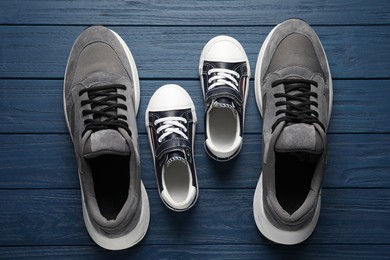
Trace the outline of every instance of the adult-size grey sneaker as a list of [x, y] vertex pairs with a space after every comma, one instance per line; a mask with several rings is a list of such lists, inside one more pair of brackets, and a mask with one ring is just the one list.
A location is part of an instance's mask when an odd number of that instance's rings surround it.
[[331, 75], [326, 55], [318, 37], [312, 28], [302, 20], [290, 19], [276, 26], [270, 33], [261, 48], [256, 67], [255, 84], [255, 94], [258, 107], [263, 117], [263, 171], [257, 185], [254, 197], [254, 216], [256, 224], [263, 235], [272, 241], [283, 244], [297, 244], [308, 238], [315, 228], [319, 216], [321, 201], [321, 190], [327, 151], [327, 141], [326, 134], [331, 114], [333, 93]]
[[123, 40], [114, 32], [104, 27], [94, 26], [84, 30], [76, 40], [72, 48], [68, 61], [65, 73], [64, 86], [64, 107], [67, 124], [74, 146], [78, 166], [78, 170], [81, 189], [83, 214], [86, 227], [92, 239], [103, 248], [114, 250], [124, 249], [133, 246], [143, 238], [149, 225], [149, 204], [146, 191], [141, 181], [136, 118], [140, 99], [140, 89], [136, 66], [130, 51]]

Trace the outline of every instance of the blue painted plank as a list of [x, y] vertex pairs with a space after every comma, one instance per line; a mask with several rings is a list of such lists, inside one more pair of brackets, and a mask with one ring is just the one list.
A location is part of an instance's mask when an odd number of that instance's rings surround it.
[[[169, 79], [186, 78], [198, 78], [197, 68], [201, 51], [208, 40], [219, 34], [226, 34], [234, 37], [241, 42], [247, 53], [253, 73], [259, 51], [262, 43], [272, 27], [233, 27], [229, 26], [221, 27], [204, 26], [200, 27], [185, 27], [173, 26], [166, 27], [162, 26], [146, 27], [133, 26], [127, 27], [121, 27], [110, 27], [122, 36], [130, 48], [136, 61], [141, 78], [165, 78]], [[62, 78], [70, 50], [75, 39], [85, 27], [81, 26], [0, 26], [0, 34], [2, 39], [0, 43], [1, 49], [0, 78]], [[388, 26], [323, 26], [315, 27], [326, 51], [331, 68], [333, 78], [390, 78], [390, 47], [390, 25]]]
[[[359, 0], [343, 1], [334, 0], [310, 3], [304, 0], [222, 1], [126, 1], [94, 1], [0, 0], [0, 77], [0, 192], [0, 258], [123, 258], [201, 258], [223, 259], [296, 258], [302, 259], [355, 258], [378, 259], [390, 258], [390, 166], [388, 159], [390, 155], [389, 73], [390, 61], [390, 2], [385, 0], [372, 2]], [[314, 25], [325, 47], [334, 79], [335, 99], [329, 138], [329, 155], [323, 191], [323, 205], [319, 223], [312, 237], [302, 245], [291, 247], [274, 245], [262, 237], [255, 227], [252, 215], [252, 198], [261, 167], [261, 120], [254, 101], [252, 83], [247, 114], [245, 141], [241, 154], [234, 161], [220, 165], [207, 157], [203, 149], [203, 107], [196, 66], [203, 45], [212, 37], [219, 34], [227, 34], [236, 37], [246, 48], [253, 72], [260, 45], [273, 26], [289, 17], [301, 17]], [[141, 132], [140, 139], [143, 178], [149, 193], [152, 217], [150, 229], [144, 241], [133, 249], [117, 252], [109, 252], [97, 247], [87, 235], [82, 218], [80, 196], [73, 149], [63, 120], [62, 103], [62, 79], [67, 57], [73, 41], [85, 26], [90, 24], [108, 24], [122, 36], [129, 45], [137, 61], [143, 91], [138, 126]], [[200, 121], [196, 138], [196, 158], [199, 181], [201, 188], [198, 204], [189, 212], [177, 214], [165, 209], [158, 196], [143, 121], [144, 112], [150, 96], [160, 85], [171, 82], [183, 85], [194, 99]]]
[[[257, 229], [253, 219], [252, 208], [254, 189], [225, 189], [221, 190], [207, 189], [202, 189], [197, 203], [194, 208], [189, 211], [179, 214], [172, 211], [163, 206], [156, 190], [148, 190], [151, 209], [151, 223], [147, 234], [141, 244], [146, 245], [211, 245], [215, 244], [224, 245], [258, 245], [270, 243], [260, 233]], [[82, 217], [80, 190], [43, 189], [41, 190], [0, 190], [0, 207], [2, 211], [0, 218], [0, 245], [6, 246], [61, 245], [89, 245], [93, 244], [86, 231]], [[390, 189], [323, 189], [322, 209], [318, 224], [313, 234], [304, 244], [309, 245], [350, 244], [373, 244], [390, 245], [390, 207], [387, 203], [390, 199]]]
[[[19, 189], [28, 188], [68, 188], [75, 189], [79, 188], [75, 158], [71, 141], [69, 135], [0, 135], [0, 174], [1, 178], [0, 188], [15, 188]], [[390, 188], [390, 135], [329, 135], [329, 144], [328, 161], [324, 183], [324, 187], [329, 188]], [[231, 162], [225, 163], [216, 163], [206, 155], [203, 146], [203, 136], [197, 135], [195, 147], [195, 160], [200, 188], [255, 188], [261, 171], [261, 135], [245, 135], [243, 147], [239, 156]], [[139, 135], [140, 144], [141, 170], [143, 179], [147, 188], [156, 188], [152, 157], [146, 135]]]
[[[0, 134], [0, 233], [0, 258], [55, 258], [105, 257], [150, 258], [243, 258], [247, 259], [270, 258], [378, 258], [390, 258], [390, 210], [388, 202], [390, 198], [390, 166], [388, 159], [390, 154], [389, 85], [390, 49], [390, 2], [383, 0], [372, 3], [356, 0], [344, 2], [334, 0], [312, 3], [303, 0], [289, 1], [198, 1], [194, 2], [128, 1], [80, 1], [63, 0], [54, 2], [46, 0], [18, 1], [5, 0], [0, 3], [0, 73], [0, 133], [17, 133], [17, 135]], [[323, 206], [319, 224], [313, 236], [303, 245], [288, 248], [271, 244], [260, 235], [252, 220], [252, 198], [261, 167], [261, 120], [256, 108], [252, 92], [248, 106], [245, 141], [242, 152], [236, 160], [226, 164], [217, 164], [206, 156], [202, 147], [203, 129], [203, 106], [196, 68], [201, 49], [210, 38], [218, 34], [229, 34], [239, 39], [247, 51], [253, 71], [260, 46], [272, 26], [289, 17], [301, 17], [314, 25], [326, 49], [334, 78], [341, 79], [335, 81], [335, 100], [329, 138], [329, 156], [323, 194]], [[74, 157], [62, 114], [62, 77], [70, 47], [81, 30], [88, 24], [111, 24], [130, 46], [138, 65], [143, 88], [139, 124], [143, 176], [151, 200], [152, 220], [150, 229], [144, 241], [133, 249], [119, 252], [109, 252], [95, 246], [86, 233], [81, 214], [79, 190]], [[183, 85], [194, 99], [200, 119], [196, 147], [196, 159], [201, 192], [198, 204], [190, 212], [175, 214], [165, 208], [158, 197], [143, 122], [143, 115], [148, 101], [154, 90], [161, 85], [172, 82]], [[33, 78], [54, 80], [29, 80]], [[59, 26], [55, 25], [82, 25], [78, 26]]]
[[384, 0], [372, 2], [357, 0], [341, 1], [335, 0], [310, 2], [302, 0], [287, 1], [279, 0], [265, 0], [261, 1], [249, 0], [243, 2], [231, 0], [217, 1], [200, 0], [196, 1], [144, 1], [140, 0], [132, 1], [116, 1], [114, 5], [110, 0], [98, 1], [89, 0], [79, 1], [64, 0], [60, 1], [40, 0], [31, 1], [27, 0], [1, 0], [0, 5], [0, 23], [5, 24], [110, 24], [133, 25], [241, 25], [251, 26], [255, 25], [274, 24], [288, 18], [299, 17], [316, 24], [389, 24], [390, 20], [389, 12], [390, 6], [388, 1]]
[[[63, 80], [0, 80], [0, 133], [68, 133], [63, 112], [62, 88]], [[334, 101], [332, 117], [329, 133], [390, 133], [390, 103], [387, 99], [390, 95], [390, 80], [334, 80]], [[146, 133], [144, 125], [144, 114], [149, 101], [155, 90], [164, 84], [175, 83], [184, 87], [193, 99], [198, 117], [198, 124], [197, 133], [204, 133], [204, 103], [199, 80], [141, 80], [141, 103], [138, 118], [138, 129], [140, 133]], [[262, 120], [258, 111], [254, 96], [253, 81], [251, 81], [246, 113], [245, 133], [260, 133], [262, 128]]]
[[127, 250], [117, 251], [108, 251], [93, 245], [89, 246], [52, 246], [46, 247], [42, 246], [26, 247], [0, 247], [0, 257], [8, 259], [51, 259], [55, 258], [74, 259], [106, 259], [110, 258], [119, 259], [247, 259], [308, 259], [390, 259], [390, 249], [389, 245], [311, 245], [299, 245], [291, 247], [271, 244], [269, 245], [165, 245], [138, 245]]

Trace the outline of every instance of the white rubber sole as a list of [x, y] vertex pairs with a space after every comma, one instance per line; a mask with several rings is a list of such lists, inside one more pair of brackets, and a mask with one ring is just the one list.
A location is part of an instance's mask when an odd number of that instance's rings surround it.
[[131, 71], [132, 75], [132, 78], [134, 86], [135, 110], [137, 116], [140, 102], [140, 86], [138, 73], [134, 58], [130, 50], [127, 45], [121, 37], [115, 32], [111, 30], [110, 31], [117, 37], [125, 51], [129, 62], [132, 69]]
[[[262, 98], [263, 94], [261, 90], [261, 78], [262, 78], [260, 74], [261, 70], [263, 64], [262, 64], [265, 52], [268, 46], [270, 40], [275, 31], [282, 23], [279, 24], [273, 28], [266, 38], [260, 50], [257, 61], [255, 70], [254, 87], [255, 96], [257, 105], [261, 115], [263, 118], [262, 111]], [[328, 71], [328, 76], [330, 80], [329, 83], [329, 89], [330, 93], [329, 102], [329, 111], [328, 116], [329, 114], [328, 126], [329, 124], [332, 110], [333, 100], [333, 87], [331, 74], [329, 66], [327, 57], [321, 42], [320, 43], [321, 47], [325, 57]]]
[[257, 105], [261, 115], [263, 118], [262, 111], [262, 96], [260, 74], [262, 66], [262, 63], [264, 56], [265, 51], [268, 45], [269, 41], [275, 30], [280, 24], [276, 25], [267, 36], [261, 47], [257, 61], [255, 70], [254, 87], [254, 91]]
[[[147, 132], [148, 136], [149, 146], [153, 156], [152, 155], [153, 161], [153, 168], [155, 165], [155, 158], [154, 153], [155, 155], [154, 149], [152, 143], [151, 135], [148, 122], [149, 122], [149, 113], [150, 109], [149, 104], [145, 112], [145, 125]], [[195, 198], [190, 207], [183, 209], [179, 209], [174, 207], [170, 205], [163, 199], [159, 191], [159, 195], [162, 202], [166, 205], [166, 207], [174, 211], [178, 212], [182, 212], [187, 210], [191, 208], [196, 204], [199, 194], [199, 185], [197, 185], [196, 189], [196, 194]], [[192, 139], [193, 141], [195, 140], [195, 136], [197, 120], [197, 117], [194, 103], [190, 97], [187, 92], [187, 94], [191, 102], [190, 106], [192, 114], [193, 114], [193, 129], [192, 134], [193, 132]], [[180, 106], [176, 107], [172, 105], [171, 110], [179, 110], [184, 108]], [[176, 86], [182, 88], [181, 86], [174, 84], [167, 84], [163, 86], [170, 85]], [[194, 145], [195, 141], [192, 144], [192, 153], [195, 151], [194, 150]], [[193, 159], [194, 166], [195, 170], [196, 169], [195, 160], [194, 161]], [[195, 174], [196, 182], [197, 183], [198, 183], [197, 178], [197, 174]], [[194, 155], [194, 154], [193, 153], [192, 155], [194, 160]], [[155, 172], [156, 177], [157, 179], [156, 170]]]
[[[246, 107], [247, 103], [248, 96], [249, 90], [249, 84], [251, 75], [250, 64], [248, 58], [244, 49], [240, 43], [235, 39], [231, 37], [223, 35], [221, 35], [213, 38], [209, 41], [207, 43], [204, 47], [203, 49], [200, 57], [198, 69], [200, 78], [203, 97], [205, 100], [204, 84], [202, 78], [202, 70], [206, 55], [214, 44], [220, 41], [227, 41], [231, 42], [238, 47], [243, 54], [245, 54], [245, 62], [247, 63], [248, 75], [247, 79], [243, 105], [243, 124], [245, 124]], [[242, 145], [242, 140], [241, 143], [239, 150], [240, 150]], [[226, 60], [221, 62], [230, 62]], [[236, 62], [234, 61], [229, 61], [232, 62]]]
[[321, 204], [321, 194], [319, 197], [314, 217], [310, 223], [302, 229], [297, 231], [290, 231], [282, 230], [276, 227], [270, 222], [265, 214], [264, 210], [263, 197], [263, 181], [262, 174], [261, 175], [257, 185], [254, 197], [253, 206], [254, 219], [258, 228], [263, 235], [268, 239], [274, 242], [281, 244], [288, 245], [292, 245], [300, 243], [307, 239], [311, 235], [315, 228], [317, 224], [320, 212]]
[[142, 182], [141, 183], [141, 200], [142, 206], [140, 215], [138, 223], [132, 231], [121, 237], [115, 238], [110, 238], [103, 235], [95, 229], [90, 219], [84, 202], [84, 198], [82, 186], [81, 187], [83, 216], [86, 227], [88, 232], [90, 236], [96, 244], [103, 248], [110, 250], [120, 250], [132, 247], [141, 241], [147, 232], [150, 220], [150, 211], [149, 202], [146, 190]]

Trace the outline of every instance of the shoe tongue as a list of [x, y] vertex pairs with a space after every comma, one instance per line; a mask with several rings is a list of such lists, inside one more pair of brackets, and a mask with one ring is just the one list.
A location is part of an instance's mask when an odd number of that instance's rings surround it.
[[106, 129], [98, 131], [92, 133], [87, 140], [84, 147], [83, 156], [86, 158], [94, 158], [101, 155], [111, 154], [116, 155], [126, 156], [130, 154], [130, 149], [129, 145], [119, 131], [111, 129]]
[[275, 144], [275, 152], [307, 152], [315, 154], [321, 154], [324, 149], [324, 145], [320, 134], [313, 125], [303, 123], [294, 124], [288, 125], [284, 127], [279, 135], [277, 140]]
[[164, 165], [167, 167], [173, 162], [180, 161], [184, 163], [184, 164], [188, 164], [187, 163], [185, 159], [184, 153], [180, 151], [173, 151], [168, 153], [167, 153]]
[[213, 101], [212, 106], [212, 107], [223, 108], [228, 108], [233, 110], [235, 109], [234, 102], [229, 98], [225, 98], [219, 98]]

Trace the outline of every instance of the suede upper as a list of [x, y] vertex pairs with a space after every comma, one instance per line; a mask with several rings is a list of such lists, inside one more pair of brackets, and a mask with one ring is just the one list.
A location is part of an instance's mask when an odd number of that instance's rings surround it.
[[[138, 222], [141, 208], [141, 198], [140, 161], [138, 147], [138, 134], [136, 122], [136, 114], [137, 108], [135, 102], [134, 80], [131, 75], [133, 69], [127, 57], [126, 52], [119, 40], [110, 29], [99, 26], [92, 26], [82, 32], [73, 45], [69, 58], [64, 81], [64, 92], [65, 110], [78, 164], [80, 180], [87, 210], [92, 223], [98, 231], [109, 237], [117, 237], [132, 230]], [[130, 178], [128, 196], [121, 210], [115, 219], [107, 220], [98, 209], [94, 188], [94, 183], [90, 165], [86, 159], [108, 153], [117, 153], [123, 156], [129, 156], [129, 162]], [[102, 130], [96, 131], [89, 130], [84, 133], [86, 120], [96, 120], [96, 116], [84, 114], [83, 110], [92, 110], [91, 104], [83, 105], [82, 102], [90, 98], [88, 92], [80, 92], [85, 89], [114, 84], [123, 85], [124, 89], [117, 88], [115, 95], [124, 95], [124, 99], [117, 98], [117, 102], [123, 104], [127, 109], [117, 108], [115, 113], [125, 116], [129, 132], [120, 127], [114, 130]]]
[[[302, 20], [292, 19], [277, 26], [272, 32], [268, 39], [261, 64], [261, 68], [259, 77], [261, 89], [261, 104], [263, 119], [263, 195], [264, 211], [271, 222], [279, 228], [289, 230], [297, 230], [303, 227], [313, 218], [319, 198], [324, 171], [326, 155], [326, 133], [330, 117], [331, 87], [331, 79], [326, 57], [317, 35], [309, 25]], [[320, 155], [311, 182], [311, 188], [305, 200], [299, 208], [290, 215], [280, 204], [278, 200], [275, 179], [276, 152], [306, 152]], [[299, 104], [299, 101], [289, 101], [286, 97], [287, 84], [282, 84], [283, 80], [291, 80], [299, 82], [315, 82], [315, 85], [309, 83], [310, 98], [309, 100], [313, 102], [309, 107], [314, 113], [318, 113], [317, 118], [324, 128], [319, 124], [293, 123], [282, 121], [287, 117], [285, 113], [277, 112], [291, 109], [291, 105], [285, 104]], [[288, 95], [301, 95], [298, 91], [294, 91]], [[278, 119], [282, 120], [278, 125], [274, 125]], [[280, 84], [273, 84], [280, 81]], [[289, 174], [299, 174], [293, 172]]]

